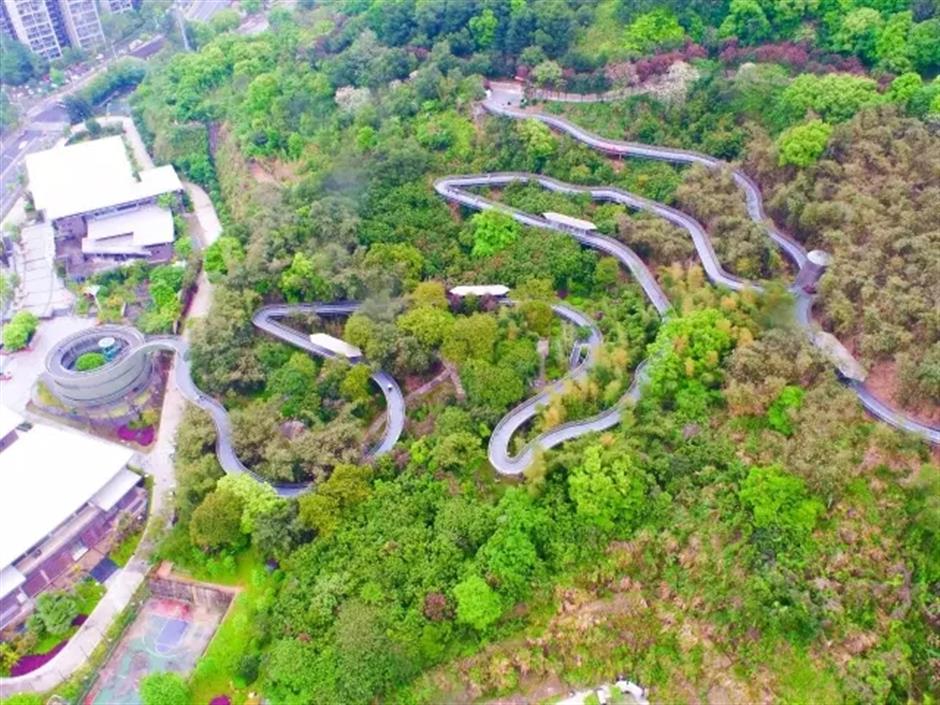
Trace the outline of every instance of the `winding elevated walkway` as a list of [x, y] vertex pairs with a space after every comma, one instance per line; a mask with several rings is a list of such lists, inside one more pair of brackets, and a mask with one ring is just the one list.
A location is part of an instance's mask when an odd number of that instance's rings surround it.
[[[500, 173], [449, 176], [436, 180], [435, 191], [446, 200], [476, 210], [499, 209], [524, 225], [566, 233], [582, 244], [617, 258], [632, 274], [660, 315], [667, 315], [671, 304], [650, 270], [638, 255], [619, 241], [514, 208], [469, 191], [472, 187], [503, 187], [509, 184], [533, 182], [553, 192], [589, 195], [593, 200], [614, 202], [632, 209], [650, 212], [685, 230], [690, 236], [706, 273], [712, 282], [736, 291], [746, 288], [763, 289], [760, 285], [728, 273], [720, 263], [705, 229], [696, 219], [674, 208], [615, 187], [588, 187], [566, 183], [540, 174], [504, 172]], [[624, 403], [638, 399], [645, 376], [645, 363], [638, 368], [629, 391], [614, 407], [596, 416], [571, 422], [547, 431], [534, 439], [515, 457], [510, 455], [509, 447], [513, 434], [538, 413], [538, 409], [568, 379], [583, 377], [593, 363], [599, 339], [597, 329], [588, 321], [595, 343], [586, 360], [564, 379], [511, 410], [497, 425], [491, 437], [488, 450], [489, 461], [499, 473], [510, 475], [522, 474], [539, 449], [547, 449], [584, 434], [607, 429], [619, 423]], [[691, 151], [608, 139], [590, 132], [560, 117], [523, 111], [518, 107], [522, 92], [507, 90], [489, 91], [483, 107], [493, 114], [514, 119], [535, 119], [607, 155], [655, 159], [679, 164], [697, 164], [714, 169], [726, 165], [720, 159]], [[731, 168], [734, 180], [744, 193], [749, 217], [764, 229], [777, 246], [815, 283], [822, 270], [812, 270], [809, 256], [802, 245], [778, 229], [766, 215], [760, 190], [756, 183], [738, 168]], [[917, 421], [883, 403], [860, 380], [848, 379], [847, 383], [870, 414], [894, 427], [918, 435], [933, 444], [940, 444], [940, 429]], [[813, 297], [802, 287], [792, 286], [791, 291], [795, 298], [794, 319], [813, 341], [816, 329], [811, 320]], [[571, 319], [556, 307], [556, 313]]]
[[[149, 359], [154, 352], [169, 351], [176, 355], [175, 380], [183, 396], [189, 401], [204, 410], [213, 420], [217, 433], [216, 453], [223, 470], [230, 474], [248, 474], [259, 481], [269, 483], [282, 497], [293, 497], [309, 490], [313, 483], [274, 483], [256, 474], [240, 461], [235, 450], [229, 414], [222, 404], [199, 389], [193, 382], [188, 343], [178, 336], [156, 336], [145, 339], [137, 329], [126, 326], [100, 326], [63, 339], [51, 352], [46, 361], [46, 376], [57, 391], [66, 384], [68, 389], [84, 389], [82, 396], [87, 402], [99, 394], [98, 403], [106, 403], [114, 398], [115, 389], [127, 389], [125, 382], [144, 366], [149, 370]], [[308, 336], [281, 323], [279, 319], [297, 314], [315, 314], [322, 317], [347, 316], [355, 312], [360, 305], [355, 302], [265, 306], [255, 313], [252, 320], [256, 327], [274, 337], [322, 358], [337, 357], [336, 353], [311, 342]], [[381, 370], [370, 375], [386, 399], [387, 420], [383, 437], [377, 445], [366, 452], [366, 457], [371, 458], [387, 453], [399, 439], [404, 428], [405, 404], [401, 390], [392, 376]], [[62, 362], [72, 349], [104, 336], [112, 336], [122, 341], [124, 349], [111, 363], [90, 372], [75, 372]]]

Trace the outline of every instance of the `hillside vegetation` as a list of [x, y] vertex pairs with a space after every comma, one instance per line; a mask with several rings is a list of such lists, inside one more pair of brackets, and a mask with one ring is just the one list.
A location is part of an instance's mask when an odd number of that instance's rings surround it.
[[[488, 79], [523, 78], [530, 89], [636, 93], [607, 103], [538, 105], [612, 137], [697, 149], [739, 163], [760, 183], [775, 221], [810, 247], [823, 247], [836, 258], [820, 285], [818, 319], [872, 365], [891, 366], [897, 401], [930, 415], [940, 403], [937, 313], [940, 89], [940, 7], [923, 0], [561, 1], [349, 0], [270, 10], [271, 30], [254, 36], [204, 32], [197, 51], [176, 56], [149, 74], [134, 95], [135, 116], [156, 154], [211, 191], [226, 229], [203, 259], [216, 288], [210, 316], [194, 327], [192, 360], [198, 383], [231, 410], [238, 455], [267, 479], [317, 481], [316, 491], [288, 501], [246, 477], [221, 477], [211, 422], [191, 410], [177, 438], [177, 522], [160, 553], [200, 577], [251, 575], [250, 590], [193, 680], [200, 698], [214, 688], [240, 702], [254, 689], [274, 703], [460, 703], [513, 694], [530, 701], [626, 672], [659, 702], [932, 702], [937, 693], [940, 573], [937, 457], [925, 444], [867, 419], [856, 399], [790, 320], [790, 266], [749, 219], [728, 174], [647, 161], [607, 159], [534, 121], [494, 119], [477, 109]], [[653, 218], [524, 186], [484, 194], [532, 212], [554, 210], [594, 220], [602, 231], [629, 244], [653, 267], [674, 308], [662, 321], [625, 270], [565, 235], [526, 227], [499, 213], [476, 214], [446, 204], [432, 189], [438, 176], [505, 170], [534, 171], [577, 184], [613, 184], [690, 212], [706, 225], [727, 270], [766, 281], [765, 293], [725, 291], [708, 285], [685, 234]], [[522, 436], [607, 409], [624, 393], [640, 360], [651, 359], [645, 393], [616, 426], [539, 455], [519, 483], [499, 479], [485, 458], [491, 430], [509, 409], [564, 372], [579, 331], [555, 318], [550, 305], [562, 299], [593, 319], [605, 337], [593, 375], [553, 399]], [[250, 316], [263, 302], [362, 300], [349, 320], [289, 320], [300, 331], [326, 330], [362, 348], [370, 366], [317, 361], [258, 333]], [[437, 378], [430, 392], [409, 399], [406, 433], [392, 452], [367, 465], [361, 460], [384, 411], [368, 372], [381, 366], [409, 392]], [[517, 307], [447, 300], [450, 286], [485, 283], [510, 285]], [[697, 75], [681, 93], [644, 92], [680, 61]]]

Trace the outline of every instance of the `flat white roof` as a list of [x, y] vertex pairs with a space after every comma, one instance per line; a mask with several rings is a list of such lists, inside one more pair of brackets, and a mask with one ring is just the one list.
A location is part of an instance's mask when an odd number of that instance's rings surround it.
[[174, 239], [173, 217], [170, 210], [154, 204], [150, 204], [131, 210], [110, 215], [93, 218], [88, 221], [87, 238], [104, 243], [109, 239], [132, 234], [132, 244], [137, 247], [143, 247], [171, 243]]
[[91, 498], [91, 503], [103, 511], [107, 511], [113, 508], [127, 492], [141, 480], [141, 476], [125, 467], [117, 473], [114, 477]]
[[543, 217], [548, 220], [579, 229], [592, 231], [597, 229], [595, 223], [554, 212], [543, 212]]
[[36, 545], [90, 500], [120, 473], [134, 456], [130, 449], [72, 431], [62, 430], [44, 425], [37, 425], [19, 436], [18, 440], [0, 453], [0, 568], [8, 566]]
[[456, 296], [462, 297], [467, 296], [506, 296], [511, 289], [503, 285], [463, 285], [451, 288], [450, 293]]
[[139, 179], [135, 177], [122, 136], [113, 136], [67, 146], [60, 146], [27, 155], [25, 159], [30, 188], [36, 209], [44, 212], [48, 221], [157, 196], [182, 189], [182, 185], [173, 167], [168, 165], [140, 172]]
[[333, 336], [323, 333], [314, 333], [309, 336], [310, 341], [314, 344], [350, 359], [362, 357], [362, 353], [361, 349]]
[[7, 435], [23, 422], [23, 418], [21, 416], [4, 405], [0, 405], [0, 440]]

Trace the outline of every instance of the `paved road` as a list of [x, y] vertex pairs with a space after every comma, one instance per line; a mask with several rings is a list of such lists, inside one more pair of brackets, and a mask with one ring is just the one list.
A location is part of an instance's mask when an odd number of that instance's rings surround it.
[[[736, 290], [747, 288], [762, 289], [759, 285], [730, 274], [723, 269], [703, 226], [691, 216], [668, 206], [614, 187], [585, 187], [566, 183], [538, 174], [512, 173], [446, 176], [435, 182], [435, 189], [444, 199], [478, 210], [493, 208], [503, 210], [525, 225], [564, 232], [584, 244], [616, 257], [635, 277], [659, 313], [665, 316], [671, 306], [652, 273], [637, 255], [624, 244], [589, 231], [568, 227], [536, 215], [515, 209], [465, 190], [472, 187], [503, 186], [510, 183], [533, 181], [552, 191], [588, 195], [595, 200], [615, 202], [633, 209], [648, 211], [689, 232], [706, 273], [714, 283]], [[523, 472], [539, 448], [547, 449], [578, 436], [612, 427], [619, 422], [623, 404], [638, 397], [646, 369], [641, 365], [626, 396], [613, 408], [596, 416], [560, 426], [536, 438], [516, 457], [509, 456], [509, 444], [514, 433], [535, 415], [554, 389], [550, 389], [520, 404], [498, 423], [490, 441], [489, 458], [497, 472], [513, 476]], [[498, 88], [489, 92], [483, 106], [491, 113], [514, 119], [536, 119], [599, 151], [613, 155], [648, 158], [684, 164], [700, 164], [711, 169], [725, 165], [719, 159], [690, 151], [612, 140], [595, 135], [564, 119], [539, 113], [527, 113], [520, 109], [521, 90]], [[766, 216], [759, 187], [739, 169], [732, 169], [734, 179], [745, 194], [748, 212], [753, 221], [761, 225], [782, 251], [801, 269], [808, 263], [807, 253], [799, 243], [777, 229]], [[919, 435], [931, 443], [940, 444], [940, 429], [916, 421], [880, 401], [861, 381], [850, 381], [849, 386], [872, 415], [894, 427]], [[802, 290], [794, 287], [796, 321], [810, 334], [814, 331], [811, 319], [812, 297]], [[593, 359], [592, 354], [576, 374], [585, 374]]]
[[207, 22], [218, 12], [229, 7], [231, 3], [227, 0], [194, 0], [190, 6], [186, 9], [185, 14], [187, 20], [194, 21]]

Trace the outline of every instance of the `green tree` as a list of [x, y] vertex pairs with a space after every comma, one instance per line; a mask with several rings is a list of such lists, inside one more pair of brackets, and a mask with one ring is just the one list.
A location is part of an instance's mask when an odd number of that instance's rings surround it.
[[441, 352], [444, 357], [459, 364], [471, 359], [491, 359], [498, 334], [498, 324], [494, 316], [482, 313], [475, 313], [466, 317], [457, 317], [442, 343]]
[[279, 282], [279, 286], [286, 299], [290, 302], [313, 301], [327, 297], [328, 287], [322, 276], [317, 273], [315, 265], [312, 259], [301, 252], [295, 252], [290, 267], [282, 272]]
[[471, 403], [485, 408], [492, 412], [502, 412], [510, 405], [520, 400], [524, 393], [523, 381], [513, 368], [501, 365], [495, 365], [486, 360], [478, 359], [471, 359], [460, 368], [461, 380]]
[[596, 264], [594, 274], [594, 284], [597, 289], [602, 290], [609, 290], [618, 282], [620, 274], [620, 268], [619, 261], [613, 257], [601, 257]]
[[649, 367], [648, 398], [659, 402], [689, 418], [701, 418], [705, 416], [711, 403], [717, 399], [715, 389], [721, 381], [721, 360], [733, 347], [730, 322], [717, 310], [709, 308], [695, 311], [685, 316], [673, 316], [658, 331], [656, 339], [648, 348]]
[[922, 90], [924, 85], [923, 80], [920, 75], [914, 72], [909, 72], [900, 75], [892, 81], [888, 94], [890, 100], [905, 107], [911, 100], [915, 96]]
[[204, 267], [211, 281], [217, 281], [224, 275], [230, 272], [236, 265], [244, 260], [244, 251], [239, 241], [233, 237], [227, 236], [222, 236], [206, 248], [203, 255], [204, 259]]
[[526, 147], [526, 152], [533, 170], [540, 170], [548, 158], [555, 153], [557, 146], [557, 140], [548, 127], [539, 121], [533, 119], [521, 121], [517, 128], [521, 138]]
[[280, 410], [283, 417], [311, 422], [316, 420], [321, 410], [321, 402], [317, 390], [317, 379], [319, 371], [316, 361], [308, 354], [299, 351], [293, 353], [285, 364], [271, 373], [268, 378], [267, 389], [273, 398], [280, 401]]
[[421, 306], [408, 311], [397, 318], [396, 325], [399, 329], [413, 335], [424, 345], [436, 347], [448, 336], [453, 324], [453, 316], [449, 311], [430, 306]]
[[913, 25], [912, 13], [909, 11], [892, 14], [879, 34], [876, 43], [876, 51], [879, 67], [889, 71], [900, 73], [912, 69], [912, 63], [909, 56], [910, 48], [908, 41]]
[[453, 590], [457, 603], [457, 619], [462, 623], [467, 624], [479, 631], [483, 631], [497, 620], [503, 612], [500, 597], [486, 582], [483, 578], [477, 575], [471, 575], [456, 585]]
[[140, 681], [139, 690], [142, 705], [179, 705], [190, 702], [190, 690], [184, 679], [178, 673], [164, 672], [146, 674]]
[[304, 494], [299, 500], [299, 518], [303, 525], [315, 531], [320, 535], [328, 535], [338, 528], [344, 514], [363, 502], [369, 497], [371, 473], [370, 468], [349, 464], [340, 464], [335, 467], [330, 477], [319, 485], [316, 492]]
[[240, 17], [235, 9], [226, 8], [219, 11], [212, 16], [209, 23], [214, 31], [217, 33], [227, 32], [237, 28], [240, 24]]
[[47, 63], [36, 55], [32, 54], [26, 46], [4, 34], [0, 34], [0, 55], [4, 56], [0, 64], [0, 82], [7, 85], [21, 85], [43, 74]]
[[493, 12], [491, 8], [485, 8], [482, 13], [471, 18], [468, 24], [470, 32], [473, 37], [478, 49], [483, 50], [487, 49], [493, 44], [498, 24], [498, 20]]
[[685, 39], [685, 32], [674, 13], [665, 8], [660, 8], [640, 15], [627, 27], [625, 35], [625, 45], [628, 51], [638, 54], [647, 53], [654, 49], [665, 48], [671, 49], [682, 45]]
[[936, 72], [940, 67], [940, 17], [936, 17], [917, 23], [912, 28], [908, 40], [908, 47], [910, 56], [915, 68], [922, 73]]
[[370, 397], [370, 382], [371, 372], [368, 366], [361, 364], [357, 364], [352, 366], [344, 378], [340, 385], [340, 391], [344, 398], [351, 402], [367, 402]]
[[800, 74], [783, 92], [780, 99], [781, 108], [792, 122], [804, 118], [808, 110], [812, 110], [823, 120], [830, 123], [841, 122], [850, 118], [861, 108], [882, 102], [882, 98], [878, 92], [876, 82], [869, 78], [846, 74], [833, 73], [820, 76], [809, 74]]
[[724, 37], [737, 37], [742, 43], [753, 44], [763, 41], [769, 38], [771, 34], [771, 26], [762, 6], [757, 0], [731, 0], [729, 13], [720, 26], [720, 34]]
[[761, 534], [760, 538], [781, 549], [793, 549], [798, 552], [802, 551], [809, 539], [819, 516], [825, 511], [822, 503], [808, 493], [802, 480], [787, 473], [778, 466], [752, 467], [742, 484], [738, 494], [741, 501], [751, 514], [753, 525]]
[[215, 490], [206, 497], [198, 507], [194, 510], [190, 524], [190, 534], [192, 542], [203, 549], [214, 550], [231, 548], [239, 545], [243, 540], [244, 536], [241, 529], [244, 505], [240, 497], [229, 491]]
[[552, 60], [545, 60], [535, 66], [532, 72], [532, 76], [537, 85], [544, 87], [560, 87], [562, 79], [563, 73], [562, 67], [556, 62]]
[[806, 167], [816, 162], [825, 150], [832, 132], [832, 126], [819, 120], [812, 120], [803, 124], [794, 126], [786, 130], [777, 138], [778, 162], [781, 166], [792, 165], [802, 168]]
[[635, 458], [628, 452], [616, 451], [602, 452], [601, 446], [593, 445], [585, 449], [583, 461], [568, 473], [569, 493], [580, 515], [603, 530], [623, 535], [637, 526], [645, 513], [647, 482], [644, 474], [637, 466]]
[[30, 312], [25, 311], [21, 311], [16, 313], [8, 323], [3, 328], [3, 345], [6, 351], [13, 352], [25, 348], [38, 326], [38, 318]]
[[435, 308], [444, 309], [448, 309], [448, 302], [444, 286], [442, 282], [432, 280], [419, 283], [410, 296], [412, 304], [416, 307], [426, 306]]
[[773, 403], [768, 407], [767, 416], [768, 425], [775, 430], [789, 437], [793, 433], [792, 420], [793, 412], [801, 407], [806, 392], [801, 387], [787, 385], [780, 393]]
[[541, 337], [546, 337], [549, 335], [554, 315], [551, 305], [544, 301], [529, 300], [522, 302], [519, 306], [519, 310], [526, 322], [526, 326], [533, 332]]
[[876, 42], [884, 23], [880, 13], [872, 7], [861, 7], [852, 10], [844, 17], [835, 39], [835, 45], [841, 51], [854, 54], [871, 64], [877, 59]]
[[229, 493], [240, 499], [242, 510], [240, 525], [243, 534], [250, 534], [254, 531], [256, 523], [263, 517], [276, 511], [284, 502], [269, 484], [260, 482], [247, 474], [227, 474], [218, 481], [217, 488], [219, 492]]
[[75, 369], [78, 371], [89, 371], [100, 367], [106, 364], [107, 360], [105, 356], [101, 353], [95, 352], [87, 352], [79, 356], [75, 362]]
[[471, 220], [473, 231], [473, 242], [472, 255], [477, 258], [490, 256], [506, 248], [518, 239], [520, 234], [519, 224], [509, 215], [496, 209], [488, 209], [473, 216]]
[[30, 629], [57, 636], [64, 634], [70, 629], [72, 623], [79, 613], [78, 603], [73, 596], [63, 592], [45, 592], [40, 594], [36, 601], [35, 609], [29, 620]]

